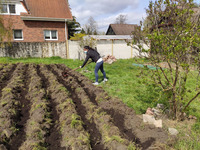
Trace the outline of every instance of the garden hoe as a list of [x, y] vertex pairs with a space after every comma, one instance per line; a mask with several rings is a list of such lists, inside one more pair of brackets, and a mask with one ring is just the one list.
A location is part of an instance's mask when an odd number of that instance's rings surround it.
[[[63, 70], [62, 75], [64, 78], [68, 77], [68, 74], [81, 68], [79, 67], [76, 68], [70, 71], [64, 71]], [[90, 62], [85, 65], [85, 66], [91, 63], [93, 61], [90, 61]]]

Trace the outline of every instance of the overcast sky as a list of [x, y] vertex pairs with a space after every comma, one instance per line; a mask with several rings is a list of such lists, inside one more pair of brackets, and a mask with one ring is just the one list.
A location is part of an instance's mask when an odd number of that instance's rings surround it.
[[[87, 23], [90, 16], [92, 16], [97, 23], [98, 25], [98, 31], [105, 32], [107, 31], [109, 24], [110, 24], [114, 23], [116, 19], [120, 14], [125, 15], [127, 15], [127, 23], [132, 24], [139, 24], [139, 23], [142, 19], [146, 17], [145, 7], [146, 8], [148, 8], [149, 0], [68, 0], [72, 13], [72, 15], [76, 17], [78, 22], [80, 23], [82, 28], [86, 23]], [[200, 1], [200, 0], [195, 0], [199, 5]]]

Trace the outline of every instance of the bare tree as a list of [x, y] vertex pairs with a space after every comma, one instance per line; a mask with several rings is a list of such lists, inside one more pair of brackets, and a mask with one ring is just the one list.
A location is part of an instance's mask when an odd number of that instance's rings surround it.
[[127, 19], [127, 15], [124, 15], [120, 14], [116, 19], [115, 24], [126, 24]]
[[85, 30], [86, 34], [91, 35], [97, 35], [98, 33], [97, 29], [98, 27], [97, 23], [94, 19], [94, 18], [90, 16], [90, 18], [89, 18], [87, 23], [84, 27], [84, 32]]

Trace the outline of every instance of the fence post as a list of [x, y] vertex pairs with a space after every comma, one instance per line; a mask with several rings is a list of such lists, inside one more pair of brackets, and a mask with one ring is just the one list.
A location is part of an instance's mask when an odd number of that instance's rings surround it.
[[131, 43], [130, 47], [131, 45], [131, 58], [133, 58], [133, 45]]
[[113, 48], [114, 40], [112, 38], [112, 57], [113, 55]]
[[67, 39], [66, 42], [66, 58], [69, 59], [69, 44]]

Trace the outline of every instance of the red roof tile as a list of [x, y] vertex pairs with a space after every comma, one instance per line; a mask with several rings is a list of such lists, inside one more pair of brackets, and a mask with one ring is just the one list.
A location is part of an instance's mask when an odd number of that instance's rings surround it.
[[[28, 10], [30, 14], [28, 16], [32, 17], [47, 18], [53, 18], [72, 19], [72, 15], [68, 4], [68, 0], [24, 0], [25, 2], [26, 9]], [[25, 14], [21, 14], [21, 15], [26, 16]]]

